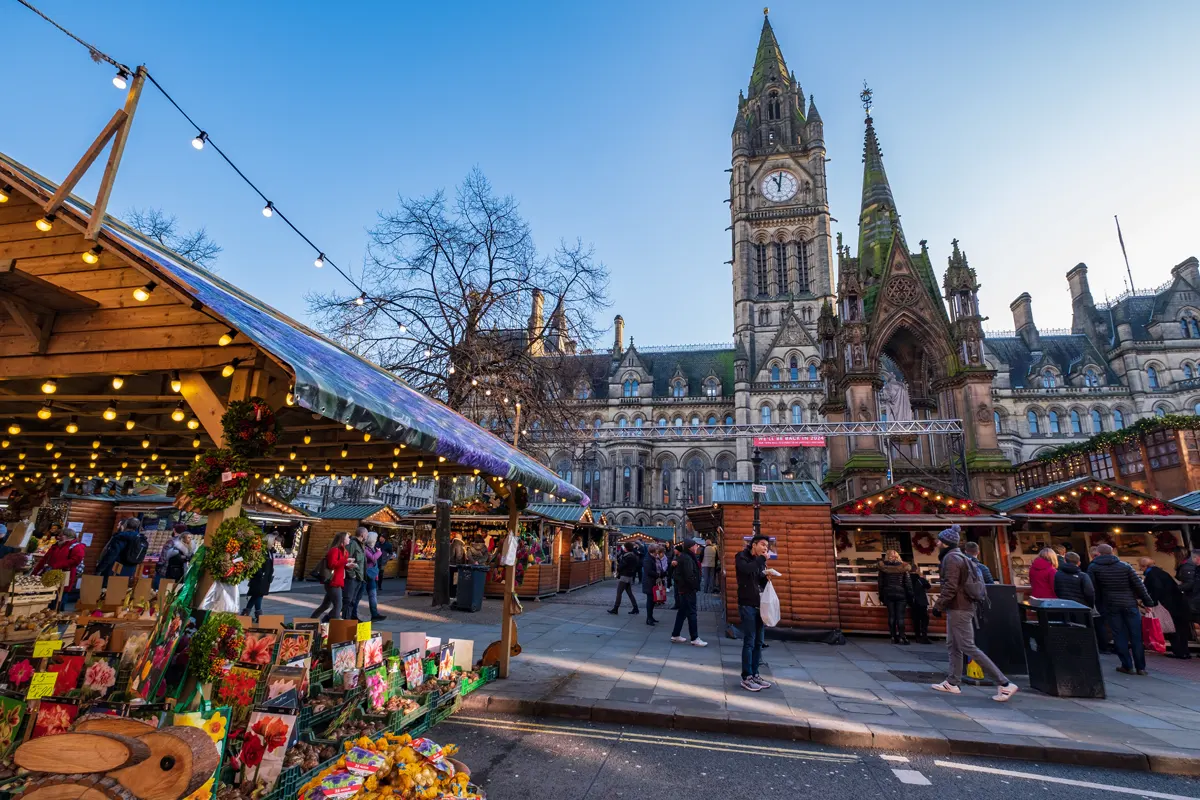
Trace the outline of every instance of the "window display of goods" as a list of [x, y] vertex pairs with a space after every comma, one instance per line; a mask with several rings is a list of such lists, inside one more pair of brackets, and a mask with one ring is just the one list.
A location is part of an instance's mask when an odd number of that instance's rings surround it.
[[32, 639], [40, 632], [63, 623], [68, 623], [74, 620], [74, 616], [69, 614], [61, 614], [49, 609], [44, 609], [31, 614], [22, 616], [0, 618], [0, 640], [23, 639]]
[[375, 740], [364, 737], [346, 744], [346, 754], [333, 765], [319, 773], [300, 789], [300, 800], [379, 800], [383, 798], [397, 798], [401, 800], [439, 800], [446, 797], [468, 800], [485, 800], [485, 792], [470, 782], [470, 769], [451, 757], [458, 751], [454, 744], [441, 745], [429, 739], [389, 734]]

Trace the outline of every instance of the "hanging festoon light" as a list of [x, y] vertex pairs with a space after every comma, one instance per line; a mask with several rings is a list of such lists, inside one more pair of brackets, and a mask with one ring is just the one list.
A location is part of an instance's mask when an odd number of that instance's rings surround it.
[[289, 452], [289, 460], [295, 460], [297, 456], [297, 452], [293, 447]]
[[232, 377], [238, 366], [241, 362], [241, 359], [237, 359], [235, 358], [223, 367], [221, 373], [222, 377], [227, 378]]
[[221, 335], [218, 341], [218, 345], [222, 347], [229, 346], [239, 333], [236, 330], [231, 328]]
[[0, 203], [5, 203], [9, 201], [11, 195], [12, 189], [11, 185], [5, 184], [0, 187]]
[[208, 134], [204, 131], [201, 130], [193, 139], [191, 143], [196, 150], [202, 150], [208, 138]]
[[132, 412], [125, 422], [125, 426], [126, 430], [133, 430], [136, 425], [136, 417]]
[[289, 388], [286, 394], [285, 399], [285, 403], [288, 407], [295, 405], [295, 388], [293, 383]]
[[175, 422], [183, 422], [186, 417], [183, 401], [180, 401], [171, 413], [171, 419]]
[[364, 290], [356, 299], [355, 297], [354, 303], [359, 306], [364, 306], [366, 299], [366, 294]]
[[51, 401], [47, 400], [37, 411], [37, 417], [42, 420], [46, 420], [51, 418], [53, 414], [53, 407]]
[[[201, 441], [199, 438], [194, 438], [192, 443], [193, 448], [199, 448], [201, 445]], [[197, 459], [199, 458], [199, 454], [197, 454]]]
[[154, 291], [157, 285], [156, 281], [151, 281], [144, 286], [136, 288], [133, 292], [133, 297], [140, 302], [146, 302]]
[[311, 444], [312, 438], [311, 429], [306, 429], [303, 436], [303, 441], [305, 445]]
[[98, 263], [100, 254], [102, 253], [102, 247], [97, 245], [92, 248], [82, 253], [81, 257], [84, 262], [90, 265], [94, 265]]
[[432, 355], [432, 351], [431, 349], [427, 347], [424, 351], [424, 357], [429, 359]]
[[263, 207], [262, 212], [263, 216], [269, 218], [273, 215], [274, 211], [274, 207], [272, 201], [267, 201], [266, 205]]
[[48, 232], [53, 228], [53, 224], [56, 218], [54, 214], [47, 214], [35, 221], [35, 226], [39, 231]]
[[123, 377], [118, 375], [114, 375], [111, 380], [111, 385], [114, 390], [120, 390], [124, 385], [125, 381]]
[[41, 385], [41, 392], [48, 395], [56, 393], [57, 389], [57, 383], [55, 379], [51, 378], [47, 378]]
[[112, 82], [115, 87], [120, 90], [125, 90], [128, 85], [128, 80], [130, 77], [130, 73], [124, 68], [120, 66], [116, 75], [113, 77]]
[[315, 268], [322, 268], [325, 262], [325, 258], [323, 253], [319, 253], [317, 257], [313, 263]]
[[112, 421], [116, 419], [117, 415], [116, 401], [111, 401], [102, 414], [103, 419], [107, 421]]
[[72, 415], [65, 428], [66, 432], [70, 434], [74, 434], [78, 432], [79, 428], [78, 423], [78, 419], [76, 415]]
[[170, 385], [172, 392], [176, 393], [180, 393], [182, 388], [182, 382], [178, 371], [171, 372]]
[[194, 416], [189, 417], [186, 424], [187, 428], [191, 430], [196, 430], [200, 427], [200, 423], [198, 419]]
[[372, 434], [364, 432], [363, 437], [364, 442], [369, 442], [371, 439]]
[[407, 327], [403, 322], [399, 322], [398, 327], [399, 333], [403, 335], [407, 333]]
[[456, 370], [454, 366], [452, 364], [448, 369], [448, 374], [452, 375], [455, 374]]

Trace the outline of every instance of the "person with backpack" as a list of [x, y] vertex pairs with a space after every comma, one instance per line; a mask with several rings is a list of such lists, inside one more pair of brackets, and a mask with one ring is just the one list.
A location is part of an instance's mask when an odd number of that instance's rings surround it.
[[986, 598], [985, 586], [981, 575], [959, 548], [961, 528], [956, 524], [938, 533], [940, 568], [940, 596], [932, 612], [937, 617], [945, 615], [949, 664], [949, 671], [947, 679], [930, 687], [936, 691], [961, 695], [960, 687], [965, 658], [973, 659], [995, 682], [998, 689], [992, 699], [998, 702], [1007, 702], [1020, 688], [1010, 681], [975, 643], [975, 606]]
[[614, 607], [607, 612], [614, 615], [618, 613], [623, 593], [628, 594], [631, 601], [632, 607], [630, 614], [635, 615], [639, 613], [638, 603], [632, 589], [633, 580], [641, 570], [641, 559], [637, 552], [637, 545], [633, 542], [625, 542], [624, 551], [618, 563], [618, 587]]
[[137, 568], [144, 560], [149, 548], [149, 541], [141, 531], [141, 521], [135, 517], [130, 517], [122, 522], [118, 531], [108, 542], [103, 549], [97, 565], [97, 573], [103, 577], [110, 577], [116, 564], [121, 563], [120, 576], [133, 576]]
[[345, 586], [345, 573], [349, 558], [346, 544], [349, 539], [349, 533], [343, 531], [336, 534], [317, 571], [325, 587], [325, 595], [321, 603], [310, 616], [324, 622], [328, 620], [322, 616], [328, 610], [329, 619], [341, 619], [343, 606], [343, 590]]

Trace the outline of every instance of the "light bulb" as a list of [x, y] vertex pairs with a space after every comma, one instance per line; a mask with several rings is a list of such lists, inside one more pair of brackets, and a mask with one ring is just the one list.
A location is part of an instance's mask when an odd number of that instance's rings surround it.
[[369, 442], [371, 438], [371, 434], [369, 433], [365, 433], [364, 432], [363, 437], [364, 442]]
[[148, 449], [151, 443], [148, 438], [144, 438], [141, 442], [141, 447], [144, 449]]
[[297, 453], [295, 449], [291, 449], [289, 453], [289, 460], [295, 460]]
[[311, 443], [312, 439], [311, 430], [305, 430], [303, 437], [303, 441], [306, 445]]
[[184, 410], [182, 400], [171, 413], [171, 419], [176, 422], [183, 422], [187, 414]]
[[177, 393], [181, 392], [182, 384], [178, 371], [172, 371], [170, 382], [170, 387], [173, 392]]
[[356, 305], [361, 306], [365, 305], [366, 295], [363, 291], [354, 301]]
[[[198, 438], [194, 439], [193, 438], [192, 444], [193, 448], [199, 448], [201, 444], [201, 440]], [[198, 458], [198, 453], [197, 456]]]
[[134, 414], [130, 414], [125, 422], [125, 426], [126, 430], [133, 430], [136, 425], [136, 419]]
[[50, 451], [54, 449], [54, 442], [52, 441], [48, 441], [44, 446], [46, 451]]
[[54, 394], [57, 390], [57, 385], [56, 380], [52, 378], [49, 378], [45, 380], [41, 386], [42, 393], [47, 394]]
[[155, 461], [159, 458], [159, 454], [155, 453], [152, 453], [150, 457], [151, 461]]
[[188, 429], [193, 430], [197, 430], [200, 426], [200, 422], [194, 415], [188, 419], [186, 424]]
[[94, 450], [99, 450], [101, 446], [101, 441], [98, 439], [96, 439], [91, 442], [91, 448]]
[[235, 359], [224, 366], [221, 372], [222, 377], [227, 378], [231, 377], [235, 372], [240, 359]]
[[331, 470], [331, 464], [327, 462], [325, 463], [324, 464], [324, 470], [328, 472], [329, 471]]
[[42, 420], [46, 420], [51, 418], [53, 413], [52, 406], [48, 400], [44, 405], [39, 408], [37, 412], [37, 417]]
[[308, 466], [306, 462], [302, 462], [301, 467], [302, 472], [307, 472], [308, 470]]
[[11, 444], [10, 440], [6, 439], [0, 439], [0, 448], [8, 448]]
[[65, 429], [67, 433], [74, 434], [78, 432], [79, 428], [77, 421], [77, 416], [72, 415]]
[[424, 351], [424, 356], [425, 358], [429, 358], [432, 356], [432, 352], [430, 348], [426, 348]]
[[25, 460], [26, 456], [26, 454], [23, 450], [18, 453], [18, 459], [21, 460]]
[[477, 379], [473, 378], [471, 380], [471, 386], [477, 386]]
[[317, 257], [314, 261], [314, 267], [318, 268], [322, 268], [324, 265], [324, 253], [319, 253]]
[[443, 456], [438, 456], [438, 460], [440, 464], [446, 461], [446, 458]]
[[102, 247], [98, 245], [81, 254], [82, 260], [89, 265], [93, 265], [97, 264], [99, 260], [99, 256], [102, 251]]
[[373, 462], [368, 462], [367, 466], [368, 470], [373, 470], [374, 466]]
[[111, 421], [115, 420], [117, 413], [115, 402], [109, 405], [104, 411], [102, 415], [106, 421]]
[[400, 453], [400, 447], [394, 447], [393, 450], [393, 455], [397, 457]]
[[285, 467], [282, 463], [278, 466], [278, 470], [281, 474], [285, 471]]
[[12, 189], [11, 185], [6, 184], [2, 187], [0, 187], [0, 203], [5, 203], [9, 201]]
[[198, 150], [202, 150], [208, 137], [207, 133], [203, 131], [200, 131], [197, 136], [192, 139], [192, 147]]
[[35, 227], [42, 232], [49, 232], [53, 227], [53, 223], [55, 219], [55, 215], [49, 214], [35, 221]]
[[269, 200], [262, 210], [263, 216], [268, 218], [273, 215], [273, 205]]
[[347, 423], [346, 425], [345, 423], [345, 429], [348, 431], [353, 430], [354, 428], [352, 424]]
[[144, 302], [148, 300], [155, 289], [157, 284], [153, 280], [144, 286], [136, 288], [133, 292], [133, 297], [140, 302]]
[[344, 458], [348, 455], [348, 450], [344, 447], [343, 447], [340, 452], [341, 457]]
[[124, 378], [120, 376], [114, 376], [111, 380], [111, 385], [114, 390], [120, 390], [123, 386], [125, 382]]
[[237, 336], [238, 332], [233, 329], [229, 329], [226, 333], [222, 334], [218, 341], [218, 346], [225, 347], [232, 343], [233, 339]]
[[120, 90], [126, 90], [128, 83], [129, 73], [123, 68], [119, 68], [118, 73], [113, 77], [112, 82], [115, 87]]
[[404, 334], [407, 332], [407, 328], [404, 323], [399, 323], [399, 332], [400, 334]]
[[454, 366], [450, 366], [448, 369], [448, 374], [452, 375], [455, 374], [456, 370]]

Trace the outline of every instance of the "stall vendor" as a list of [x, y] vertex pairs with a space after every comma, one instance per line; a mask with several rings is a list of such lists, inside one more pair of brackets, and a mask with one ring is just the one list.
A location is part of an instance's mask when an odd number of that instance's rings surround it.
[[580, 537], [576, 537], [573, 541], [571, 551], [571, 558], [575, 561], [582, 561], [586, 559], [586, 554]]

